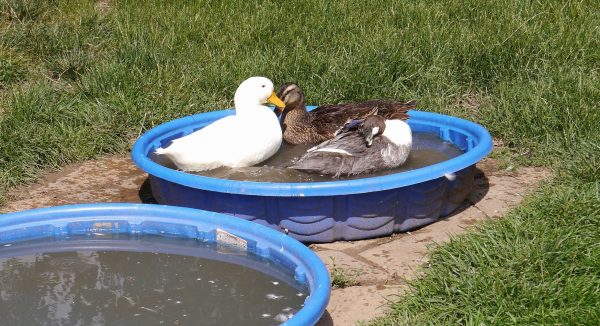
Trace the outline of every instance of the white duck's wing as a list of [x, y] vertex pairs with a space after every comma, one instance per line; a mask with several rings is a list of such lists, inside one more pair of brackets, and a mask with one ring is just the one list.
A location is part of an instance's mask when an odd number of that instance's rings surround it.
[[180, 147], [180, 146], [187, 147], [189, 146], [194, 147], [202, 146], [203, 147], [208, 146], [212, 147], [227, 141], [227, 140], [235, 130], [240, 126], [235, 116], [226, 116], [186, 136], [173, 140], [169, 148], [173, 146]]
[[254, 165], [268, 158], [278, 150], [282, 138], [279, 123], [273, 112], [265, 108], [265, 116], [259, 111], [251, 116], [229, 116], [221, 119], [191, 134], [175, 140], [166, 148], [157, 151], [157, 153], [166, 155], [181, 169], [187, 171], [199, 171], [216, 168], [220, 166], [239, 167]]
[[258, 110], [251, 116], [240, 117], [239, 124], [229, 137], [228, 144], [232, 150], [225, 153], [223, 160], [226, 165], [232, 167], [238, 167], [249, 166], [260, 163], [277, 152], [282, 142], [282, 137], [281, 128], [277, 119], [273, 112], [264, 106], [264, 110]]
[[222, 157], [227, 150], [231, 150], [231, 145], [234, 140], [233, 138], [239, 128], [239, 121], [233, 116], [227, 116], [205, 127], [186, 136], [173, 140], [169, 146], [165, 148], [157, 150], [157, 154], [161, 154], [165, 155], [179, 168], [186, 171], [200, 171], [215, 168], [221, 165]]

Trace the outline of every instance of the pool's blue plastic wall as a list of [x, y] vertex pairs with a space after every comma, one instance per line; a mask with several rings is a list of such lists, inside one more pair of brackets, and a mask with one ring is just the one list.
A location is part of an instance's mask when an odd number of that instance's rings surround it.
[[179, 206], [199, 208], [240, 217], [284, 232], [303, 242], [330, 242], [338, 240], [355, 240], [387, 235], [397, 232], [408, 231], [433, 222], [455, 210], [465, 199], [473, 187], [474, 166], [457, 171], [455, 180], [451, 181], [444, 177], [439, 178], [414, 185], [387, 190], [359, 194], [311, 197], [282, 197], [246, 195], [223, 193], [192, 188], [164, 180], [154, 176], [150, 176], [153, 195], [159, 202]]
[[67, 245], [70, 238], [76, 236], [86, 236], [99, 242], [108, 242], [133, 236], [149, 235], [195, 239], [202, 243], [214, 243], [218, 245], [217, 229], [223, 230], [247, 241], [247, 251], [262, 257], [290, 271], [298, 282], [306, 284], [309, 289], [309, 294], [302, 308], [284, 325], [314, 325], [324, 312], [329, 300], [331, 287], [329, 275], [322, 261], [307, 247], [290, 237], [257, 224], [217, 213], [171, 206], [136, 204], [87, 204], [81, 205], [59, 206], [0, 215], [0, 246], [11, 246], [12, 250], [18, 242], [40, 239], [50, 239]]
[[[447, 161], [411, 171], [376, 177], [352, 180], [326, 182], [292, 183], [250, 182], [209, 178], [176, 171], [157, 164], [148, 157], [157, 147], [167, 145], [171, 140], [190, 133], [226, 115], [233, 114], [233, 110], [212, 112], [178, 119], [159, 126], [147, 132], [135, 144], [132, 153], [132, 160], [149, 174], [153, 194], [157, 201], [164, 204], [197, 208], [232, 215], [256, 222], [286, 233], [301, 241], [308, 242], [327, 242], [371, 238], [414, 229], [436, 221], [449, 214], [462, 204], [474, 187], [474, 165], [491, 151], [493, 141], [486, 129], [472, 122], [444, 115], [418, 111], [410, 111], [409, 123], [414, 132], [425, 132], [437, 134], [442, 139], [454, 143], [466, 153]], [[446, 178], [453, 173], [457, 178]]]

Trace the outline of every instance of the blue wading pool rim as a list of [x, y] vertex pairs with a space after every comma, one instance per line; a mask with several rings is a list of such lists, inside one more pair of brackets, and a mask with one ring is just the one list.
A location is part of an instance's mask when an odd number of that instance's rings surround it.
[[306, 281], [310, 291], [304, 306], [288, 321], [283, 325], [314, 325], [324, 312], [328, 303], [331, 289], [328, 271], [317, 255], [295, 239], [256, 223], [218, 213], [188, 208], [161, 205], [139, 204], [120, 204], [82, 204], [51, 207], [4, 214], [0, 215], [0, 245], [48, 237], [61, 239], [72, 234], [83, 234], [91, 232], [100, 232], [110, 234], [148, 234], [200, 239], [207, 242], [216, 242], [216, 229], [219, 228], [248, 241], [248, 249], [252, 248], [258, 255], [275, 259], [282, 256], [296, 266], [295, 274]]
[[[300, 182], [296, 183], [256, 182], [221, 179], [195, 175], [171, 169], [154, 162], [148, 157], [156, 148], [167, 145], [169, 141], [190, 133], [220, 118], [234, 114], [235, 110], [231, 109], [198, 114], [177, 119], [164, 123], [151, 129], [145, 133], [135, 142], [131, 154], [132, 161], [150, 175], [178, 184], [193, 188], [224, 193], [285, 197], [335, 196], [379, 191], [408, 186], [441, 177], [448, 173], [459, 171], [472, 165], [484, 158], [492, 149], [493, 144], [491, 136], [487, 130], [478, 124], [459, 118], [440, 114], [413, 110], [409, 111], [409, 125], [424, 125], [431, 132], [439, 132], [440, 138], [452, 141], [451, 133], [460, 133], [468, 135], [464, 148], [465, 153], [446, 161], [410, 171], [380, 176], [350, 180], [340, 180], [325, 182]], [[317, 106], [308, 106], [309, 111]], [[158, 139], [169, 140], [162, 142]]]

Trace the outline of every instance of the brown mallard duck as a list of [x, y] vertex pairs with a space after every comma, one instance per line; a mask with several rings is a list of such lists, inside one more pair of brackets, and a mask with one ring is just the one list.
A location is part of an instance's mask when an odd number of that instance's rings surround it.
[[291, 83], [286, 83], [279, 88], [277, 95], [286, 105], [284, 109], [278, 106], [282, 128], [284, 140], [291, 144], [309, 144], [320, 143], [334, 137], [336, 132], [348, 122], [354, 119], [363, 119], [375, 112], [386, 119], [395, 119], [404, 120], [408, 119], [407, 111], [415, 108], [417, 102], [413, 101], [406, 102], [387, 100], [369, 100], [361, 102], [340, 104], [322, 105], [310, 111], [306, 111], [306, 105], [303, 91], [298, 85]]

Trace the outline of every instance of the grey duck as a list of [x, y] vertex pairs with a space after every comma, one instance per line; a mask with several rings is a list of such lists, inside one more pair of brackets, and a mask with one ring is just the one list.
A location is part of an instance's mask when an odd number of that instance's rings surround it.
[[353, 175], [398, 167], [404, 163], [410, 154], [412, 143], [412, 134], [410, 126], [405, 122], [399, 119], [387, 119], [378, 115], [371, 115], [357, 123], [353, 122], [346, 124], [334, 138], [326, 141], [308, 150], [291, 168], [307, 172], [316, 173], [338, 177], [342, 175]]

